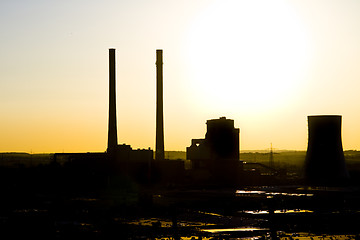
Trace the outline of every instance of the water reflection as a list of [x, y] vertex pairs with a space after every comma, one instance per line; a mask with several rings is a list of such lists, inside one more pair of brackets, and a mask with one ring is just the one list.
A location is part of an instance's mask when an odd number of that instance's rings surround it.
[[[313, 213], [315, 212], [311, 210], [301, 209], [283, 209], [279, 210], [275, 210], [274, 213], [277, 214], [294, 214], [309, 213]], [[239, 211], [239, 213], [242, 213], [256, 215], [269, 214], [269, 210], [245, 210], [243, 211]]]
[[[187, 236], [185, 237], [180, 237], [177, 239], [182, 240], [201, 240], [199, 239], [204, 240], [212, 240], [216, 238], [210, 237], [194, 236]], [[164, 237], [160, 238], [153, 238], [156, 240], [172, 240], [175, 238], [171, 237]]]
[[250, 190], [237, 190], [236, 193], [237, 196], [275, 196], [280, 195], [280, 196], [299, 197], [313, 197], [314, 195], [315, 194], [303, 193], [297, 193], [279, 192], [268, 191]]
[[311, 210], [299, 209], [294, 209], [286, 210], [282, 209], [284, 210], [275, 210], [274, 213], [277, 214], [289, 214], [304, 213], [311, 213], [315, 212]]
[[[169, 228], [173, 227], [173, 222], [169, 220], [165, 219], [157, 218], [143, 218], [131, 220], [118, 218], [115, 218], [115, 221], [119, 222], [119, 223], [132, 225], [143, 226], [158, 227], [165, 228]], [[215, 225], [215, 224], [203, 222], [189, 221], [178, 221], [176, 226], [183, 227], [197, 227], [210, 226]]]
[[[277, 239], [282, 240], [350, 240], [357, 239], [357, 235], [334, 235], [324, 234], [302, 233], [284, 233], [282, 232], [278, 234]], [[229, 236], [223, 238], [219, 237], [219, 235], [211, 237], [207, 237], [198, 235], [188, 236], [184, 236], [177, 238], [180, 240], [205, 240], [228, 239], [237, 239], [250, 240], [267, 239], [271, 239], [271, 238], [268, 234], [265, 234], [261, 235], [248, 237], [234, 238], [229, 238]], [[153, 238], [156, 240], [172, 240], [175, 238], [171, 237], [163, 237], [159, 238]], [[212, 232], [215, 233], [220, 233], [225, 231], [220, 231], [218, 232]], [[247, 230], [250, 231], [254, 231], [252, 230]]]
[[218, 229], [204, 229], [201, 231], [213, 233], [230, 232], [246, 232], [263, 231], [267, 231], [270, 229], [264, 228], [253, 228], [250, 227], [246, 228], [234, 228]]
[[289, 233], [280, 232], [279, 234], [278, 232], [278, 239], [281, 240], [328, 240], [347, 240], [358, 239], [356, 235], [343, 235], [337, 234], [339, 235], [327, 234], [317, 234], [305, 232]]
[[220, 217], [223, 217], [223, 215], [215, 213], [208, 212], [198, 211], [198, 213], [208, 215]]

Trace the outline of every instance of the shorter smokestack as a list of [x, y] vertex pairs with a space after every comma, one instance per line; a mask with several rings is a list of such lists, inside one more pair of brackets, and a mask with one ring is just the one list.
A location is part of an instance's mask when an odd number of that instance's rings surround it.
[[348, 172], [346, 168], [341, 136], [341, 116], [335, 115], [327, 115], [323, 116], [308, 116], [308, 145], [305, 163], [305, 175], [308, 182], [312, 184], [338, 184], [349, 178]]
[[164, 135], [163, 114], [163, 62], [162, 58], [163, 58], [162, 50], [157, 50], [156, 53], [156, 65], [157, 69], [156, 73], [157, 77], [156, 100], [156, 145], [155, 160], [164, 160]]
[[116, 107], [116, 91], [115, 64], [115, 49], [109, 49], [109, 107], [108, 128], [108, 147], [107, 151], [110, 152], [114, 150], [116, 148], [117, 144], [117, 128]]

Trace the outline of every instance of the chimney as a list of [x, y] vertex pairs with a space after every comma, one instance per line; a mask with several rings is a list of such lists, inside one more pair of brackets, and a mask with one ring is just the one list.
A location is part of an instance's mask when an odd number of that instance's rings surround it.
[[346, 167], [342, 144], [341, 133], [341, 116], [337, 115], [324, 115], [322, 116], [308, 116], [308, 145], [305, 162], [305, 175], [306, 179], [310, 184], [331, 185], [336, 185], [342, 183], [349, 178], [348, 172]]
[[112, 152], [116, 147], [118, 143], [117, 142], [117, 129], [116, 108], [116, 94], [115, 73], [115, 49], [109, 49], [109, 107], [108, 128], [108, 145], [107, 152]]
[[156, 65], [157, 69], [156, 73], [157, 77], [156, 106], [156, 145], [155, 160], [164, 160], [164, 135], [163, 114], [163, 71], [162, 50], [157, 50], [156, 53]]

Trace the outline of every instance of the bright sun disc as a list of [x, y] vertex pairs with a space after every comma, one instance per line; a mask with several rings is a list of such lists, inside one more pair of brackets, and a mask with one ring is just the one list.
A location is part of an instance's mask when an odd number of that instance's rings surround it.
[[192, 70], [191, 84], [193, 84], [194, 98], [210, 107], [214, 110], [237, 109], [252, 111], [271, 108], [287, 102], [296, 92], [301, 85], [304, 68], [309, 58], [308, 40], [303, 27], [292, 8], [285, 1], [217, 1], [206, 9], [196, 20], [190, 30], [188, 43], [189, 57]]

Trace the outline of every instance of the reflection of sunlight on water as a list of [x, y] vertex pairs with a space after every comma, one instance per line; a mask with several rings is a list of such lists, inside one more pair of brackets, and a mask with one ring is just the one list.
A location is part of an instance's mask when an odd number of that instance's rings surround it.
[[[199, 240], [197, 239], [206, 240], [211, 240], [215, 238], [211, 237], [201, 237], [195, 236], [192, 236], [188, 237], [181, 237], [178, 239], [183, 240]], [[172, 240], [175, 238], [171, 237], [165, 237], [161, 238], [155, 238], [155, 240]]]
[[314, 194], [296, 193], [278, 192], [264, 191], [246, 190], [237, 190], [236, 193], [237, 196], [257, 196], [255, 195], [262, 196], [275, 196], [277, 195], [295, 197], [310, 197], [314, 196]]
[[[308, 213], [313, 213], [313, 211], [304, 209], [282, 209], [280, 210], [275, 210], [274, 213], [277, 214], [291, 214]], [[240, 213], [250, 214], [254, 215], [269, 214], [269, 211], [267, 210], [246, 210], [244, 211], [240, 211]]]
[[202, 231], [207, 232], [213, 233], [230, 232], [246, 232], [263, 231], [267, 231], [270, 229], [264, 228], [227, 228], [225, 229], [202, 229]]
[[321, 234], [323, 235], [310, 233], [303, 232], [305, 233], [300, 232], [298, 233], [280, 233], [278, 239], [281, 240], [309, 240], [307, 239], [316, 240], [344, 240], [357, 239], [356, 236], [357, 235], [335, 235]]
[[[116, 218], [115, 221], [118, 221], [126, 224], [142, 226], [149, 226], [165, 228], [169, 228], [173, 226], [173, 225], [172, 221], [167, 220], [158, 218], [142, 218], [134, 220], [128, 220]], [[215, 225], [215, 224], [203, 222], [183, 221], [178, 221], [177, 224], [180, 227], [198, 227]]]
[[198, 211], [198, 213], [205, 214], [206, 215], [210, 215], [215, 216], [222, 217], [224, 216], [219, 214], [206, 212]]
[[241, 211], [241, 213], [252, 214], [256, 215], [260, 214], [258, 215], [263, 214], [267, 214], [270, 212], [266, 210], [255, 210], [251, 211], [251, 210], [249, 211]]
[[[179, 234], [177, 239], [186, 240], [205, 240], [224, 239], [244, 239], [249, 240], [270, 239], [270, 228], [262, 228], [264, 225], [259, 225], [253, 222], [242, 222], [241, 225], [223, 225], [221, 221], [216, 224], [210, 224], [197, 219], [194, 221], [189, 221], [185, 220], [177, 222], [178, 229], [186, 230]], [[169, 236], [169, 231], [173, 227], [173, 223], [171, 220], [164, 218], [142, 218], [129, 220], [125, 218], [115, 218], [116, 221], [122, 224], [126, 224], [133, 225], [156, 232], [156, 240], [174, 239], [173, 236]], [[356, 239], [356, 235], [333, 235], [314, 233], [309, 232], [305, 233], [298, 232], [294, 233], [288, 233], [280, 231], [276, 231], [279, 240], [301, 240], [305, 239], [318, 240], [337, 240]], [[315, 212], [305, 209], [294, 209], [282, 209], [274, 210], [274, 214], [280, 215], [285, 214], [293, 215], [294, 214], [311, 214]], [[216, 213], [201, 211], [196, 211], [204, 216], [207, 215], [212, 219], [217, 219], [225, 216]], [[250, 214], [269, 214], [269, 210], [262, 210], [246, 211], [244, 210], [237, 213]], [[242, 215], [241, 219], [249, 219], [250, 216]], [[254, 191], [258, 194], [262, 194], [267, 193], [264, 191]], [[264, 218], [264, 216], [259, 216], [260, 218]], [[250, 191], [246, 191], [247, 194]], [[190, 227], [187, 230], [186, 227]]]
[[314, 212], [310, 210], [300, 209], [292, 209], [288, 210], [282, 209], [284, 210], [275, 210], [274, 213], [278, 213], [283, 214], [283, 213], [287, 214], [300, 213], [312, 213]]
[[[332, 240], [347, 240], [356, 239], [356, 235], [319, 235], [308, 233], [281, 233], [283, 234], [277, 238], [280, 240]], [[206, 240], [221, 239], [217, 237], [191, 236], [188, 236], [184, 237], [179, 237], [180, 240]], [[256, 240], [261, 239], [270, 239], [270, 237], [268, 236], [262, 235], [264, 236], [255, 236], [249, 237], [233, 238], [236, 239]], [[170, 237], [163, 237], [161, 238], [153, 238], [156, 240], [171, 240], [175, 238]]]

